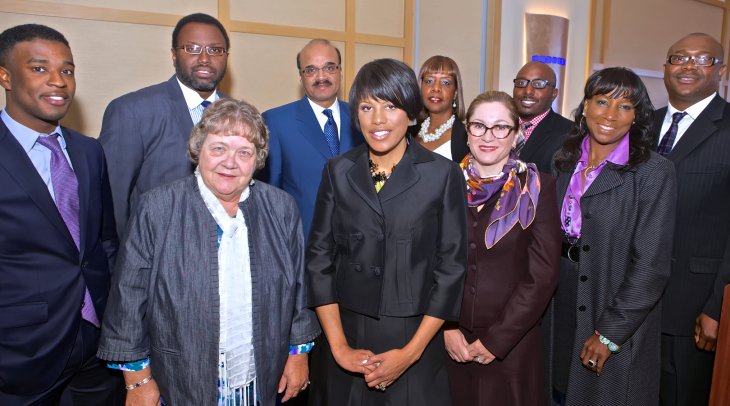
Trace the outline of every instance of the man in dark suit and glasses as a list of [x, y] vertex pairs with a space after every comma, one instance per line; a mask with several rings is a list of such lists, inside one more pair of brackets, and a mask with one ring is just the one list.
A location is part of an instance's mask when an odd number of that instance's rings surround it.
[[194, 169], [187, 155], [187, 143], [193, 126], [199, 122], [206, 106], [224, 96], [216, 90], [226, 71], [230, 41], [223, 25], [214, 17], [200, 13], [186, 16], [179, 20], [173, 31], [171, 54], [176, 73], [169, 80], [122, 96], [112, 101], [105, 111], [99, 140], [104, 148], [108, 161], [117, 227], [122, 238], [132, 207], [139, 195], [153, 188], [189, 175]]
[[655, 111], [655, 133], [658, 137], [657, 151], [675, 163], [678, 188], [676, 227], [673, 248], [671, 276], [663, 299], [661, 382], [661, 405], [708, 405], [723, 289], [730, 280], [730, 166], [730, 105], [717, 94], [720, 82], [726, 70], [722, 45], [716, 40], [705, 33], [694, 33], [684, 37], [670, 47], [664, 66], [664, 80], [669, 98], [669, 106]]
[[6, 104], [0, 115], [0, 405], [109, 405], [122, 404], [124, 400], [123, 382], [118, 372], [107, 369], [96, 357], [101, 322], [106, 305], [111, 273], [118, 246], [114, 223], [111, 197], [103, 152], [99, 142], [58, 124], [67, 112], [75, 94], [75, 66], [68, 42], [59, 31], [41, 25], [27, 24], [9, 28], [0, 35], [0, 84], [5, 90]]
[[551, 106], [558, 94], [559, 90], [556, 86], [556, 74], [546, 63], [531, 61], [524, 65], [518, 72], [514, 80], [513, 95], [519, 115], [519, 124], [525, 137], [524, 143], [518, 155], [522, 161], [535, 163], [540, 171], [546, 173], [552, 173], [553, 154], [561, 148], [564, 139], [568, 134], [572, 126], [572, 122], [552, 110]]

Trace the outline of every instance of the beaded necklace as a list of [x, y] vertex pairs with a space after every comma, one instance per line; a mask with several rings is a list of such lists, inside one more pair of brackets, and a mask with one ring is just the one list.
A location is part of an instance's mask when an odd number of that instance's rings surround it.
[[447, 131], [452, 128], [454, 122], [456, 117], [452, 114], [450, 118], [444, 123], [435, 130], [433, 134], [428, 133], [431, 121], [430, 117], [427, 117], [422, 123], [419, 131], [418, 136], [422, 141], [426, 143], [434, 141], [438, 139]]
[[378, 165], [374, 163], [370, 158], [369, 161], [369, 165], [371, 176], [377, 193], [381, 190], [385, 183], [396, 168], [397, 164], [394, 164], [389, 174], [384, 171], [379, 171]]

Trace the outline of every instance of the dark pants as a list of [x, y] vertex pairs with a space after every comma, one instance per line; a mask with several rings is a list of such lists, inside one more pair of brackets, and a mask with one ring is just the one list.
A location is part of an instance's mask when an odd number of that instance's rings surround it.
[[17, 406], [26, 405], [71, 406], [82, 405], [94, 406], [101, 405], [108, 406], [123, 405], [125, 398], [124, 382], [120, 372], [106, 368], [104, 363], [95, 357], [100, 333], [98, 329], [89, 323], [82, 321], [71, 353], [66, 366], [58, 380], [49, 388], [40, 393], [31, 395], [20, 395], [8, 394], [0, 392], [0, 405]]
[[708, 406], [715, 352], [700, 351], [695, 344], [694, 337], [662, 335], [661, 340], [661, 371], [660, 406]]

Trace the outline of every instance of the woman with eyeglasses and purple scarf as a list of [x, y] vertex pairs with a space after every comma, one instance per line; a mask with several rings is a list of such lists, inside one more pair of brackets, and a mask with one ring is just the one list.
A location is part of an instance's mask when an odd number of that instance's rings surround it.
[[467, 273], [459, 323], [446, 328], [444, 333], [447, 352], [453, 361], [448, 366], [452, 397], [455, 406], [504, 405], [544, 405], [547, 400], [543, 378], [539, 323], [557, 283], [559, 266], [560, 232], [556, 203], [554, 178], [539, 173], [534, 163], [526, 163], [517, 159], [515, 148], [519, 138], [518, 115], [513, 99], [504, 92], [492, 91], [479, 95], [469, 106], [466, 125], [470, 152], [460, 164], [467, 182], [468, 216], [468, 258]]

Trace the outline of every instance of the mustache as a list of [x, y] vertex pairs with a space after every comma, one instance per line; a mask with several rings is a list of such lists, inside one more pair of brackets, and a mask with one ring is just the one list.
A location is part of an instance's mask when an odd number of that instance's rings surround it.
[[324, 85], [331, 86], [332, 84], [332, 82], [326, 79], [324, 79], [322, 80], [314, 81], [313, 86], [317, 86]]

